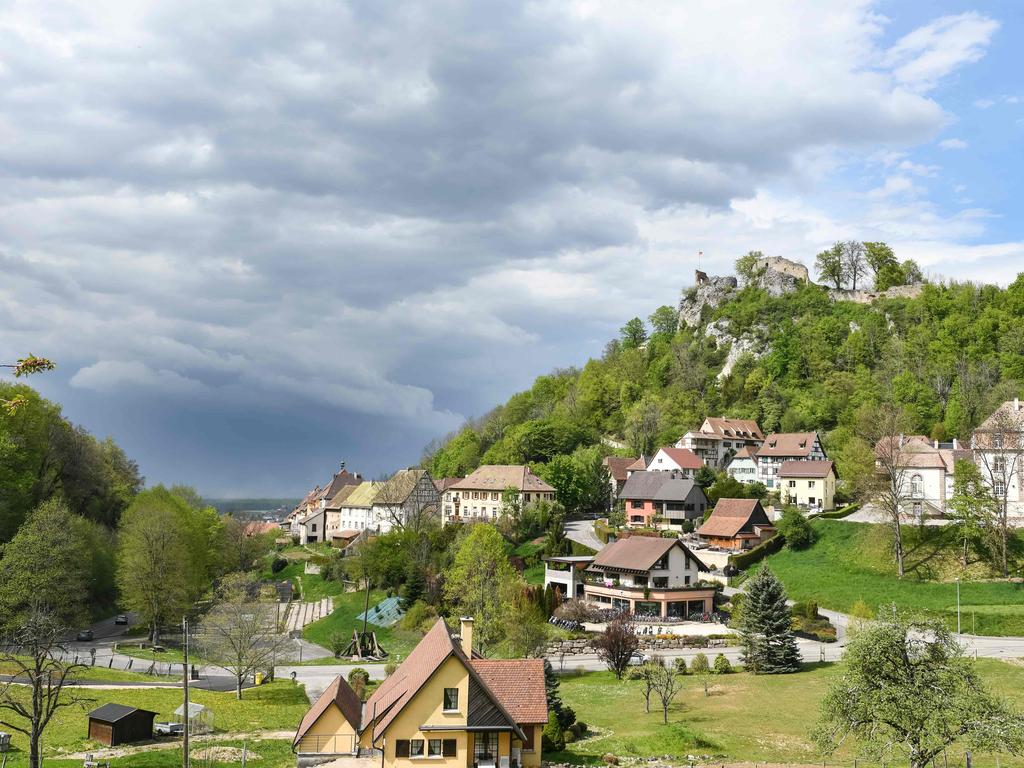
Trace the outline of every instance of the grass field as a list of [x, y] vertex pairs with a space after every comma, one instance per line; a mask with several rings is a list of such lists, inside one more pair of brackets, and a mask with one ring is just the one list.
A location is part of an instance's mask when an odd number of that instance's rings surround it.
[[[797, 600], [815, 600], [823, 607], [848, 612], [856, 601], [863, 600], [873, 609], [894, 604], [901, 609], [923, 611], [942, 618], [954, 630], [956, 622], [955, 554], [951, 554], [949, 532], [933, 527], [922, 529], [907, 525], [907, 575], [901, 581], [895, 575], [889, 530], [884, 526], [831, 520], [817, 520], [812, 523], [819, 538], [811, 548], [803, 551], [783, 550], [769, 557], [766, 562], [784, 583], [791, 598]], [[988, 635], [1024, 635], [1024, 584], [1001, 581], [964, 580], [960, 585], [962, 631]]]
[[[252, 733], [294, 730], [309, 706], [303, 687], [287, 681], [273, 683], [245, 691], [241, 701], [236, 700], [233, 693], [219, 693], [197, 690], [191, 691], [191, 700], [209, 707], [214, 713], [215, 733]], [[157, 720], [168, 720], [181, 703], [182, 691], [174, 688], [146, 689], [75, 689], [75, 695], [85, 699], [79, 704], [58, 710], [44, 737], [44, 754], [50, 758], [96, 746], [87, 740], [87, 712], [105, 703], [117, 703], [151, 710], [158, 713]], [[27, 764], [25, 737], [15, 732], [12, 743], [14, 747], [8, 767]], [[130, 765], [163, 765], [144, 761], [138, 755]], [[145, 754], [155, 756], [156, 751]]]
[[[294, 768], [295, 758], [288, 740], [273, 739], [269, 740], [249, 740], [245, 742], [234, 740], [222, 740], [193, 743], [191, 751], [191, 765], [197, 768], [239, 768], [239, 751], [245, 746], [250, 760], [261, 768]], [[181, 745], [170, 749], [150, 750], [127, 756], [110, 759], [111, 768], [179, 768], [183, 763]], [[227, 747], [236, 749], [235, 758], [228, 760], [206, 759], [206, 752], [210, 747], [219, 748]], [[47, 768], [82, 768], [82, 759], [71, 760], [47, 757], [44, 763]], [[27, 754], [23, 752], [12, 752], [6, 768], [25, 768], [28, 764]]]
[[[76, 675], [74, 679], [91, 682], [171, 682], [172, 678], [162, 675], [148, 675], [143, 672], [112, 669], [102, 666], [88, 667]], [[20, 672], [16, 665], [9, 662], [0, 662], [0, 675], [8, 675]]]
[[[544, 581], [544, 565], [542, 561], [524, 568], [523, 577], [527, 584], [534, 585], [543, 585]], [[525, 559], [537, 556], [543, 549], [543, 544], [532, 541], [527, 541], [519, 545], [511, 551], [511, 554]]]
[[[670, 709], [668, 725], [663, 724], [661, 711], [652, 697], [652, 713], [646, 714], [640, 682], [615, 680], [611, 673], [603, 672], [563, 677], [560, 685], [562, 700], [597, 734], [567, 746], [564, 753], [545, 756], [545, 760], [598, 764], [604, 752], [622, 756], [670, 756], [685, 763], [688, 754], [724, 761], [821, 764], [821, 759], [807, 735], [816, 720], [819, 702], [832, 679], [841, 671], [835, 664], [815, 664], [795, 675], [755, 676], [740, 672], [712, 678], [711, 696], [705, 696], [699, 678], [686, 676], [684, 689]], [[978, 661], [980, 674], [993, 689], [1024, 710], [1024, 668], [992, 660]], [[828, 761], [831, 766], [848, 761], [852, 767], [853, 753], [847, 749]], [[996, 766], [995, 756], [975, 755], [975, 766]], [[1000, 756], [1000, 766], [1022, 766], [1024, 760]], [[961, 762], [962, 752], [949, 753], [950, 765]]]
[[[362, 630], [362, 622], [355, 619], [364, 611], [365, 592], [360, 591], [341, 594], [334, 597], [334, 610], [331, 615], [311, 624], [304, 629], [303, 638], [329, 649], [331, 636], [338, 633], [350, 639], [354, 630]], [[379, 627], [368, 623], [367, 630], [375, 632], [379, 643], [393, 656], [397, 655], [403, 658], [409, 653], [419, 640], [419, 634], [390, 627]], [[383, 590], [372, 590], [370, 597], [370, 607], [383, 600], [387, 595]]]

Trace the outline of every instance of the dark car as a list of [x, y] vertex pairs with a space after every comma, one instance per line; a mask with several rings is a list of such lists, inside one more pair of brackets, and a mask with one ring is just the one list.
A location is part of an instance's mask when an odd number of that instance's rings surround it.
[[127, 614], [120, 614], [115, 617], [114, 621], [115, 625], [128, 625], [129, 622]]
[[76, 640], [79, 642], [89, 642], [94, 640], [94, 634], [92, 630], [86, 629], [87, 630], [82, 630], [77, 633]]

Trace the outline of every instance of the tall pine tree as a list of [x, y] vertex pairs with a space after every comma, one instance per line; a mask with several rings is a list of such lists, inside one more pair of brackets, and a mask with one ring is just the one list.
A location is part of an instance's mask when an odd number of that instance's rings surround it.
[[762, 567], [748, 583], [743, 603], [740, 631], [742, 636], [743, 660], [747, 670], [757, 674], [775, 674], [795, 672], [800, 669], [800, 657], [792, 627], [792, 617], [783, 585], [768, 567]]

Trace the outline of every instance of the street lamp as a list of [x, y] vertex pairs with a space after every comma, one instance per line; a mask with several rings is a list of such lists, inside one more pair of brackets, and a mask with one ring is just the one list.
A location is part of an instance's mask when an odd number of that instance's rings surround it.
[[957, 635], [961, 634], [961, 617], [960, 594], [960, 579], [958, 576], [956, 579], [957, 595]]

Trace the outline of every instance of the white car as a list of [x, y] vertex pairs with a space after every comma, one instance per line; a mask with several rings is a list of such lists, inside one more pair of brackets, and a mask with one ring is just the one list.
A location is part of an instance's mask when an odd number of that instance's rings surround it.
[[630, 666], [640, 666], [652, 660], [650, 654], [639, 652], [635, 652], [630, 657], [628, 664]]

